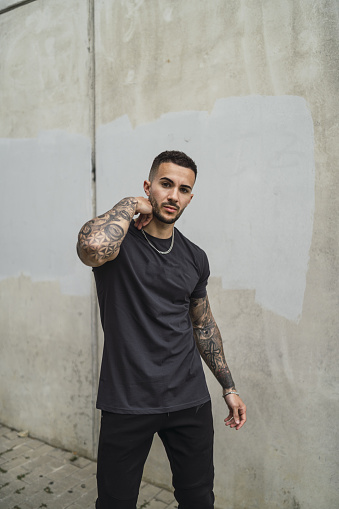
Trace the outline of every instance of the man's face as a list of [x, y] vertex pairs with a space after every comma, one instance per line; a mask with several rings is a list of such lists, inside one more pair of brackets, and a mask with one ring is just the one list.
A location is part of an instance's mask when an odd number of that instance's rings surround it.
[[164, 223], [171, 224], [175, 222], [181, 215], [193, 197], [192, 191], [195, 180], [195, 175], [192, 169], [179, 166], [171, 162], [161, 163], [155, 176], [152, 182], [144, 181], [144, 189], [148, 197], [153, 208], [153, 214], [155, 218]]

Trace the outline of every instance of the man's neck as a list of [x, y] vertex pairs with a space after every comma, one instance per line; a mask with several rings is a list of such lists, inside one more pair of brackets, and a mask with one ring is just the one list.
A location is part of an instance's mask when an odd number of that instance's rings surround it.
[[143, 228], [145, 232], [152, 236], [157, 238], [166, 239], [171, 237], [173, 232], [174, 224], [175, 223], [171, 224], [164, 223], [158, 220], [157, 218], [153, 217], [152, 221], [144, 228]]

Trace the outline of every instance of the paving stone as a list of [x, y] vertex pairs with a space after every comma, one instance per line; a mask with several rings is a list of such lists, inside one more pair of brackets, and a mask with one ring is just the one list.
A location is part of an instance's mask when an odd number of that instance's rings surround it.
[[72, 473], [72, 477], [79, 480], [80, 481], [84, 481], [89, 478], [91, 477], [95, 477], [96, 475], [96, 464], [95, 462], [91, 462], [90, 464], [82, 469], [77, 470]]
[[28, 460], [26, 459], [22, 466], [28, 470], [31, 471], [38, 469], [40, 470], [42, 474], [46, 474], [51, 472], [61, 467], [60, 463], [55, 460], [54, 459], [47, 456], [42, 456], [40, 457], [38, 456], [33, 459], [34, 460], [30, 459]]
[[25, 445], [22, 438], [17, 437], [15, 440], [13, 440], [9, 441], [11, 445], [11, 447], [14, 451], [17, 447], [18, 448], [22, 446]]
[[7, 448], [1, 455], [2, 459], [9, 461], [16, 458], [20, 455], [11, 448]]
[[69, 464], [65, 464], [47, 474], [47, 477], [53, 480], [61, 479], [67, 477], [71, 477], [75, 472], [77, 470], [74, 466]]
[[7, 498], [3, 500], [1, 498], [0, 501], [0, 508], [3, 509], [15, 509], [16, 507], [22, 509], [36, 509], [36, 506], [33, 506], [29, 501], [23, 500], [25, 501], [20, 501], [16, 503], [13, 498]]
[[77, 483], [75, 486], [76, 489], [79, 489], [82, 494], [83, 494], [87, 491], [94, 489], [96, 489], [97, 485], [96, 481], [96, 477], [92, 476], [92, 477], [87, 478], [87, 480], [79, 483], [77, 479]]
[[9, 471], [15, 469], [20, 466], [20, 467], [25, 468], [24, 465], [30, 460], [28, 460], [23, 456], [18, 456], [18, 457], [10, 459], [4, 463], [2, 463], [1, 468], [6, 470]]
[[139, 498], [142, 498], [143, 501], [148, 501], [155, 497], [161, 490], [161, 488], [154, 486], [150, 484], [146, 484], [140, 491], [139, 494]]
[[168, 506], [169, 505], [155, 498], [150, 501], [148, 507], [147, 505], [147, 509], [167, 509]]
[[171, 491], [163, 489], [156, 495], [156, 499], [167, 504], [167, 505], [171, 503], [174, 499], [174, 495]]
[[84, 468], [90, 464], [92, 463], [89, 459], [78, 456], [74, 456], [77, 458], [74, 461], [70, 460], [75, 467], [80, 468]]
[[170, 505], [168, 505], [167, 509], [177, 509], [178, 507], [178, 503], [175, 499]]
[[0, 457], [1, 457], [8, 452], [12, 450], [10, 442], [6, 443], [4, 443], [4, 441], [1, 437], [0, 442]]
[[23, 440], [25, 445], [31, 449], [33, 449], [33, 450], [41, 446], [42, 444], [42, 442], [36, 439], [30, 437], [27, 437], [20, 439]]
[[[21, 504], [25, 503], [27, 499], [26, 496], [25, 492], [24, 490], [20, 492], [16, 492], [12, 494], [11, 495], [8, 499], [9, 504], [8, 509], [10, 509], [15, 506], [17, 506], [21, 507]], [[6, 506], [7, 505], [3, 506], [6, 507]]]
[[79, 502], [80, 502], [85, 506], [89, 506], [92, 504], [93, 509], [94, 507], [94, 505], [97, 498], [97, 489], [95, 488], [90, 490], [80, 498]]
[[10, 440], [15, 440], [17, 437], [17, 432], [13, 430], [10, 430], [9, 427], [7, 433], [4, 434], [5, 438], [9, 439]]
[[33, 469], [33, 464], [25, 464], [25, 469], [27, 469], [27, 474], [23, 479], [26, 483], [31, 484], [36, 484], [40, 482], [41, 480], [45, 479], [44, 483], [45, 482], [50, 481], [50, 480], [47, 476], [49, 472], [53, 471], [56, 467], [57, 466], [49, 464], [45, 464], [41, 467], [42, 466], [38, 465], [34, 468]]
[[2, 468], [1, 466], [2, 470], [1, 479], [12, 479], [21, 474], [27, 473], [27, 469], [26, 471], [21, 465], [17, 465], [16, 467], [12, 469], [8, 468], [7, 469], [5, 464]]
[[48, 485], [53, 492], [58, 494], [62, 494], [66, 492], [74, 492], [76, 485], [74, 481], [68, 477], [67, 478], [63, 478], [56, 481], [56, 482], [52, 481], [48, 483]]
[[152, 486], [151, 484], [146, 484], [139, 492], [138, 502], [137, 503], [137, 507], [148, 507], [148, 502], [149, 502], [154, 498], [155, 498], [158, 493], [160, 493], [161, 489], [156, 486]]
[[31, 458], [33, 455], [34, 451], [35, 450], [24, 444], [19, 444], [13, 448], [13, 453], [14, 451], [17, 455], [18, 456], [22, 456], [26, 458]]
[[43, 503], [49, 509], [54, 509], [54, 506], [52, 506], [52, 500], [50, 495], [42, 491], [38, 492], [32, 496], [31, 495], [27, 501], [26, 499], [26, 503], [30, 504], [35, 509], [37, 509], [44, 506]]
[[42, 478], [31, 484], [27, 484], [27, 491], [30, 495], [31, 496], [35, 495], [37, 493], [43, 493], [46, 491], [44, 491], [47, 486], [51, 486], [49, 484], [51, 481], [45, 478]]
[[51, 452], [47, 453], [51, 456], [59, 459], [65, 462], [68, 462], [74, 455], [72, 452], [63, 450], [61, 449], [54, 448]]
[[77, 491], [69, 490], [59, 495], [56, 499], [60, 505], [64, 508], [74, 502], [79, 501], [80, 494]]
[[7, 461], [0, 456], [0, 467], [3, 468], [4, 468], [4, 465]]
[[40, 457], [46, 455], [53, 452], [53, 447], [47, 444], [43, 444], [43, 442], [40, 446], [35, 448], [31, 450], [30, 454], [29, 454], [31, 459], [32, 459], [36, 457]]
[[22, 491], [23, 495], [24, 493], [25, 499], [29, 499], [35, 495], [37, 493], [41, 491], [41, 486], [35, 485], [31, 485], [23, 483], [23, 485], [25, 488], [23, 492]]
[[1, 479], [0, 486], [0, 498], [4, 496], [7, 496], [8, 493], [13, 492], [17, 489], [22, 487], [23, 483], [19, 480], [15, 479], [11, 479], [7, 477], [8, 478]]

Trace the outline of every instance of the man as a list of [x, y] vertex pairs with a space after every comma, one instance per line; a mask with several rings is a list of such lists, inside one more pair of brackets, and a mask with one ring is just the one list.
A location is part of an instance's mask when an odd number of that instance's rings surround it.
[[[210, 399], [205, 380], [200, 355], [205, 361], [221, 385], [229, 413], [225, 421], [226, 425], [239, 430], [246, 422], [246, 408], [238, 394], [224, 356], [222, 340], [209, 305], [206, 289], [209, 272], [208, 260], [204, 252], [174, 228], [174, 224], [191, 201], [197, 170], [194, 161], [182, 152], [166, 151], [155, 158], [148, 179], [144, 181], [144, 190], [147, 197], [126, 197], [106, 213], [86, 223], [80, 231], [77, 248], [78, 254], [83, 263], [93, 267], [105, 339], [98, 393], [97, 406], [102, 412], [97, 471], [98, 495], [97, 509], [135, 509], [144, 465], [155, 433], [159, 435], [164, 445], [171, 465], [175, 495], [181, 509], [212, 509], [214, 505], [213, 484], [213, 428]], [[135, 222], [132, 217], [139, 214]]]

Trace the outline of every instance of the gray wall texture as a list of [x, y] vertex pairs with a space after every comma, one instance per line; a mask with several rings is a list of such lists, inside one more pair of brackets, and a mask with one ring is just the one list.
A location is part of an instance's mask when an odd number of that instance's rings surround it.
[[[337, 470], [338, 424], [338, 386], [336, 348], [338, 332], [338, 169], [339, 3], [334, 0], [91, 0], [38, 0], [23, 3], [0, 0], [0, 156], [1, 160], [0, 217], [2, 237], [0, 275], [0, 422], [54, 444], [95, 458], [98, 432], [98, 412], [94, 409], [102, 340], [91, 271], [79, 263], [75, 251], [76, 234], [83, 223], [96, 213], [102, 213], [124, 196], [142, 194], [142, 184], [155, 155], [165, 149], [183, 149], [197, 161], [199, 173], [193, 202], [177, 224], [184, 234], [207, 251], [211, 266], [209, 294], [214, 314], [223, 335], [226, 355], [239, 391], [248, 406], [248, 424], [239, 434], [224, 427], [225, 408], [217, 382], [206, 372], [213, 402], [215, 422], [216, 507], [240, 509], [334, 509], [339, 506]], [[145, 469], [145, 477], [165, 486], [171, 483], [169, 468], [160, 443], [156, 438]]]

